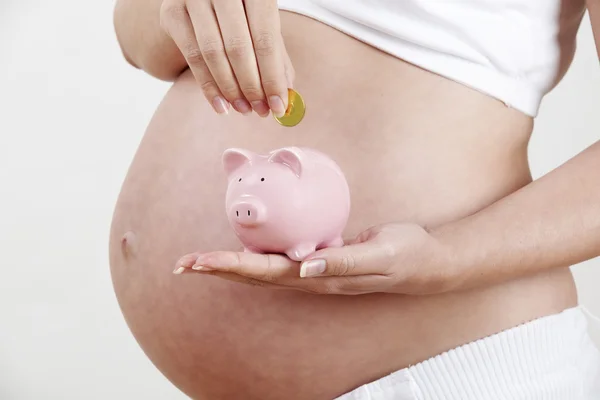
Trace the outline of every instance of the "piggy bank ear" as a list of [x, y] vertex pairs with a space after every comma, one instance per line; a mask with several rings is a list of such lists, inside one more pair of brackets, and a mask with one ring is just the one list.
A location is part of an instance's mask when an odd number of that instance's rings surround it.
[[245, 164], [251, 162], [254, 156], [254, 153], [243, 149], [232, 148], [226, 150], [223, 154], [222, 158], [222, 162], [225, 173], [229, 176], [240, 167]]
[[299, 149], [295, 147], [289, 147], [287, 148], [283, 148], [275, 151], [270, 155], [269, 160], [270, 162], [283, 164], [292, 170], [297, 177], [301, 176], [304, 160], [304, 156], [303, 152]]

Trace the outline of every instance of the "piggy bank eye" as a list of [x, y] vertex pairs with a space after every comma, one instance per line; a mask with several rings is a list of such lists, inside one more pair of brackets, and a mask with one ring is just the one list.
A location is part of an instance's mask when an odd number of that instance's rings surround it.
[[262, 179], [261, 177], [261, 181], [265, 181], [265, 180], [264, 176]]
[[238, 182], [241, 182], [242, 180], [242, 178], [239, 178]]

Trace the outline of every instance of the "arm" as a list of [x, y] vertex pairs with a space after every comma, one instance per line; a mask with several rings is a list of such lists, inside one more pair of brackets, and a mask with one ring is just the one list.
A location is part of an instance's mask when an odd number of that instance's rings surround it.
[[187, 67], [186, 61], [171, 37], [164, 32], [160, 25], [160, 10], [163, 0], [117, 0], [113, 15], [113, 21], [116, 35], [123, 55], [130, 64], [161, 80], [172, 81]]
[[596, 143], [563, 165], [539, 179], [471, 216], [437, 229], [432, 233], [448, 246], [455, 283], [451, 289], [463, 289], [497, 282], [557, 267], [566, 267], [600, 255], [600, 141]]
[[[465, 288], [498, 281], [557, 267], [564, 267], [582, 262], [600, 255], [600, 140], [566, 163], [541, 178], [483, 210], [469, 217], [439, 228], [434, 234], [447, 243], [454, 253], [453, 257], [457, 276], [461, 276], [459, 287]], [[595, 38], [597, 52], [600, 57], [600, 0], [588, 0], [588, 8]]]

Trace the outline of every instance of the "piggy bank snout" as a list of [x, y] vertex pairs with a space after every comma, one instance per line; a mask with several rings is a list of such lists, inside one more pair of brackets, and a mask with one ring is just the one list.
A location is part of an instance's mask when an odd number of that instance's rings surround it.
[[266, 208], [262, 202], [256, 199], [247, 199], [236, 202], [232, 206], [230, 212], [230, 219], [238, 224], [242, 226], [249, 227], [258, 225], [266, 221]]

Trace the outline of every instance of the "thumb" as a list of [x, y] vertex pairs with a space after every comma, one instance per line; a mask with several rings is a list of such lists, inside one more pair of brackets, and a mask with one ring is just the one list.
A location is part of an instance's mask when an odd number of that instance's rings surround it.
[[284, 66], [284, 70], [288, 88], [293, 88], [293, 83], [295, 79], [295, 70], [284, 43], [283, 41], [283, 37], [281, 37], [282, 53], [283, 60]]
[[385, 274], [395, 257], [395, 251], [392, 245], [378, 241], [368, 241], [342, 247], [319, 250], [308, 257], [301, 263], [300, 276], [302, 278], [318, 276], [350, 276], [380, 274]]

